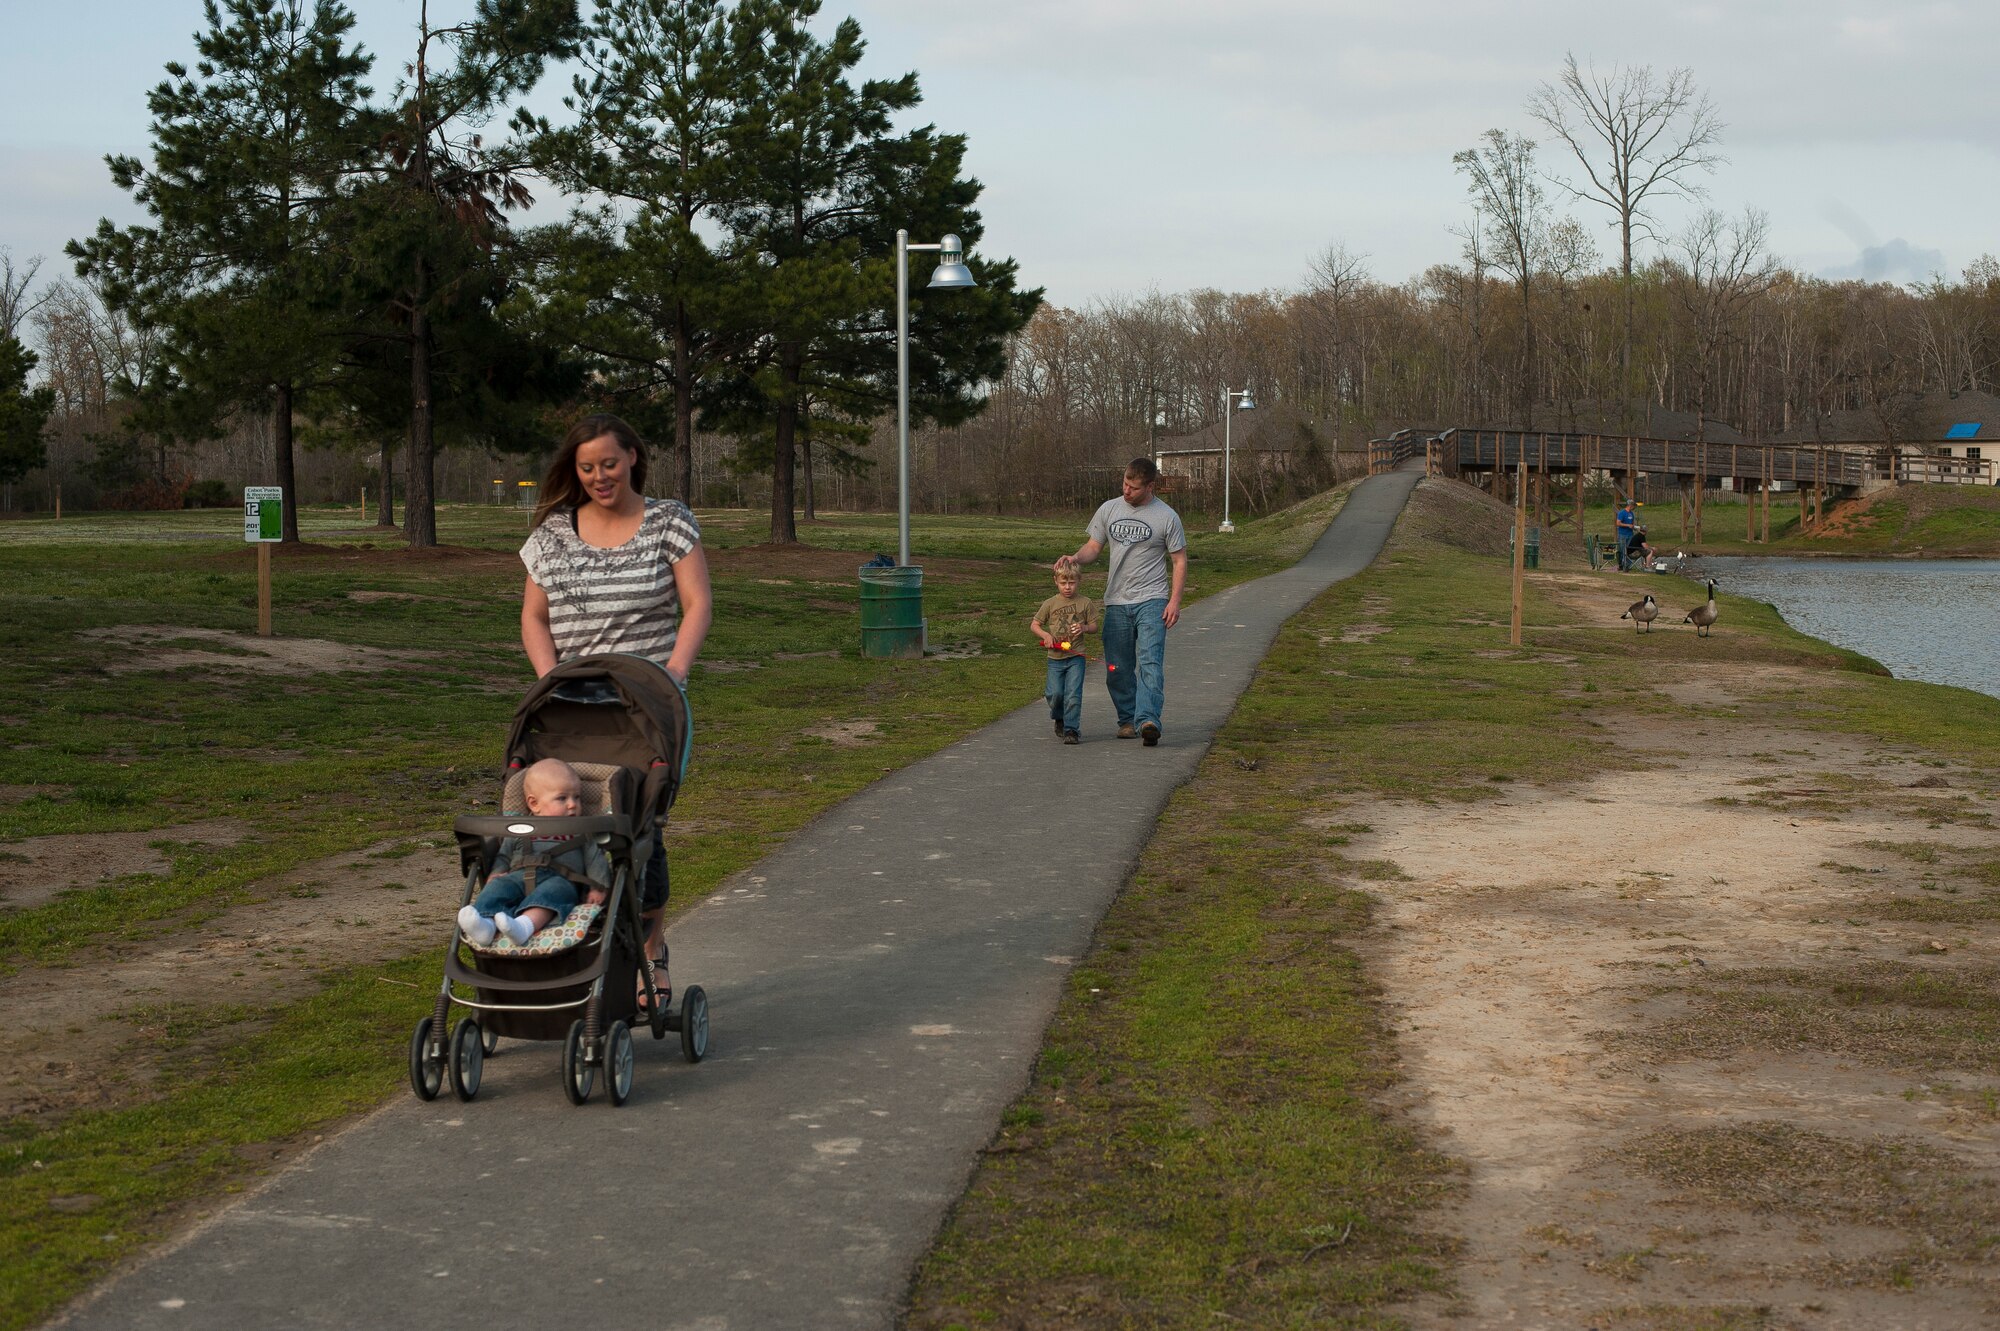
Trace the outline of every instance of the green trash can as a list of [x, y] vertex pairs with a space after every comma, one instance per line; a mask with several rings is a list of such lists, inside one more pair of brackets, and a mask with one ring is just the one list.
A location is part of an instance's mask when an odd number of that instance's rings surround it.
[[920, 658], [924, 655], [926, 626], [922, 604], [922, 570], [920, 566], [862, 566], [859, 570], [862, 653], [865, 658]]
[[1528, 532], [1524, 555], [1524, 568], [1529, 569], [1538, 569], [1541, 534], [1539, 526], [1530, 526]]

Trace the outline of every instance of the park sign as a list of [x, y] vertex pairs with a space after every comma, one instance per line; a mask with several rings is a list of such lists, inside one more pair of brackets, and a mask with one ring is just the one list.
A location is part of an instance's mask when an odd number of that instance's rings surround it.
[[244, 488], [244, 540], [255, 543], [281, 541], [283, 528], [283, 488], [258, 486]]
[[258, 635], [271, 637], [271, 545], [283, 541], [284, 494], [281, 487], [245, 486], [244, 491], [244, 539], [257, 546], [258, 602]]

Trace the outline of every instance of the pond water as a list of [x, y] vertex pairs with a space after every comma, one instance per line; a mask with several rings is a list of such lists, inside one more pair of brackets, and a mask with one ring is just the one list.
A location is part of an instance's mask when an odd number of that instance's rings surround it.
[[1868, 560], [1753, 558], [1706, 558], [1697, 567], [1715, 577], [1723, 592], [1772, 602], [1794, 628], [1880, 661], [1898, 677], [1963, 687], [2000, 697], [2000, 560]]

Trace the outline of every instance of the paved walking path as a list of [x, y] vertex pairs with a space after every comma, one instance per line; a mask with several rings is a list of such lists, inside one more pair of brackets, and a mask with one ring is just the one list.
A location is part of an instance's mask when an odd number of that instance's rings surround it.
[[[845, 802], [679, 920], [671, 932], [677, 984], [702, 983], [711, 995], [714, 1052], [701, 1066], [681, 1063], [676, 1042], [641, 1039], [633, 1100], [571, 1108], [559, 1087], [557, 1045], [503, 1042], [473, 1104], [401, 1097], [310, 1154], [174, 1248], [109, 1285], [72, 1320], [85, 1328], [510, 1328], [573, 1322], [710, 1331], [889, 1326], [909, 1277], [1007, 1105], [1022, 1091], [1066, 975], [1138, 857], [1170, 792], [1189, 777], [1284, 621], [1322, 590], [1372, 562], [1419, 477], [1403, 471], [1364, 481], [1315, 548], [1296, 567], [1197, 602], [1169, 636], [1166, 735], [1157, 749], [1111, 739], [1115, 720], [1093, 663], [1081, 747], [1060, 746], [1039, 700]], [[1044, 832], [1078, 829], [1074, 855], [1049, 855]]]

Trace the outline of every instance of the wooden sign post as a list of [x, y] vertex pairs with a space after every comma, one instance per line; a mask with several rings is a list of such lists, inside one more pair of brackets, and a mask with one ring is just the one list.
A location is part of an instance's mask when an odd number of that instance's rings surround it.
[[1518, 648], [1522, 643], [1526, 522], [1527, 511], [1526, 504], [1527, 476], [1525, 464], [1525, 449], [1517, 463], [1516, 519], [1514, 537], [1512, 584], [1512, 612], [1509, 644]]
[[278, 487], [244, 487], [244, 539], [257, 545], [258, 581], [258, 635], [271, 637], [271, 569], [270, 546], [282, 540], [283, 524], [283, 490]]

